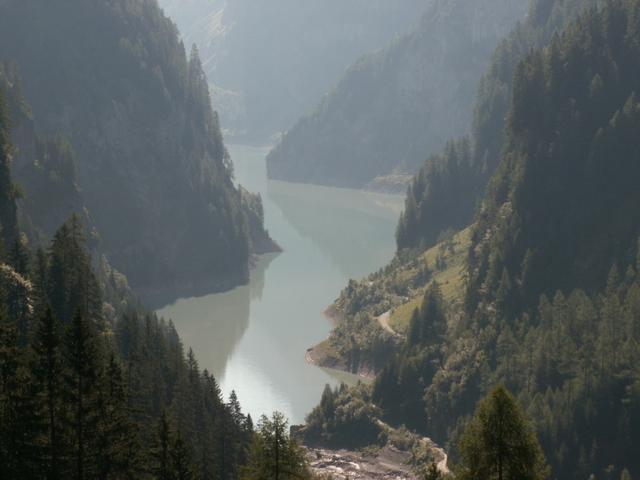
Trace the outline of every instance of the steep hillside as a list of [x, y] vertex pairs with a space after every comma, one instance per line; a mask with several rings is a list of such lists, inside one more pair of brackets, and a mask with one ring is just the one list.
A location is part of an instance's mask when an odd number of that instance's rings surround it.
[[504, 137], [505, 122], [510, 106], [514, 71], [519, 62], [534, 48], [540, 48], [547, 45], [555, 33], [561, 30], [582, 11], [599, 3], [597, 0], [532, 0], [526, 20], [518, 24], [499, 45], [493, 55], [491, 63], [482, 77], [476, 96], [472, 130], [468, 136], [449, 143], [442, 152], [427, 159], [413, 180], [408, 190], [405, 211], [400, 220], [397, 233], [398, 248], [424, 248], [435, 244], [440, 234], [449, 229], [457, 230], [469, 224], [482, 197], [489, 179], [495, 171], [499, 163]]
[[29, 2], [6, 0], [0, 2], [0, 59], [10, 62], [19, 73], [22, 93], [31, 107], [31, 115], [39, 135], [45, 138], [65, 137], [75, 153], [76, 180], [84, 204], [89, 209], [101, 238], [101, 248], [139, 291], [205, 280], [219, 286], [247, 279], [251, 237], [240, 192], [233, 186], [231, 163], [222, 141], [217, 117], [211, 107], [206, 79], [196, 50], [187, 58], [174, 26], [162, 13], [154, 0], [118, 0], [110, 2], [85, 2], [76, 0], [55, 4], [41, 0]]
[[397, 40], [381, 52], [367, 56], [352, 65], [334, 89], [311, 114], [301, 119], [281, 140], [268, 157], [270, 178], [347, 187], [364, 187], [378, 177], [398, 173], [413, 174], [429, 155], [442, 149], [447, 139], [466, 133], [471, 125], [474, 97], [481, 76], [498, 42], [525, 13], [527, 1], [495, 0], [439, 0], [431, 4], [415, 30]]
[[11, 163], [12, 173], [18, 186], [20, 193], [17, 203], [20, 228], [28, 237], [33, 246], [40, 246], [47, 243], [56, 230], [74, 213], [82, 216], [89, 230], [94, 230], [88, 211], [85, 207], [77, 184], [75, 156], [71, 145], [65, 137], [41, 138], [37, 133], [31, 108], [22, 95], [19, 74], [9, 65], [0, 65], [0, 89], [6, 101], [6, 109], [10, 118]]
[[492, 304], [499, 298], [498, 314], [517, 313], [537, 302], [540, 295], [573, 288], [591, 289], [603, 286], [612, 265], [626, 265], [632, 260], [640, 230], [640, 213], [635, 207], [640, 201], [640, 152], [637, 139], [640, 127], [636, 94], [640, 87], [640, 66], [637, 42], [640, 32], [634, 21], [637, 4], [629, 1], [625, 9], [615, 2], [605, 16], [586, 15], [559, 37], [555, 37], [548, 48], [529, 55], [515, 70], [512, 107], [508, 117], [502, 161], [490, 185], [473, 234], [470, 262], [469, 308], [481, 303]]
[[274, 0], [267, 2], [256, 2], [252, 0], [160, 0], [168, 16], [176, 21], [183, 36], [189, 43], [196, 42], [201, 50], [205, 71], [215, 86], [212, 91], [223, 125], [228, 134], [247, 141], [266, 142], [274, 135], [289, 128], [302, 115], [311, 109], [353, 61], [364, 54], [381, 48], [396, 36], [407, 31], [432, 0], [403, 0], [399, 2], [380, 0]]
[[[401, 272], [421, 272], [411, 265], [422, 260], [416, 250], [403, 251], [375, 282], [349, 285], [340, 302], [374, 315], [381, 313], [385, 291], [366, 287], [390, 285], [405, 299], [402, 305], [414, 305], [405, 334], [396, 344], [393, 354], [378, 347], [387, 343], [388, 334], [378, 327], [377, 334], [361, 315], [347, 314], [333, 336], [334, 350], [379, 362], [380, 354], [388, 355], [369, 394], [382, 420], [414, 429], [445, 443], [455, 459], [458, 441], [476, 403], [492, 385], [503, 384], [512, 391], [531, 416], [555, 478], [620, 477], [626, 467], [633, 478], [640, 469], [633, 445], [640, 441], [640, 314], [640, 217], [637, 212], [640, 156], [637, 139], [640, 128], [640, 106], [636, 98], [640, 68], [640, 1], [614, 0], [602, 7], [586, 10], [545, 48], [533, 50], [517, 65], [500, 163], [470, 232], [470, 243], [456, 303], [451, 303], [444, 285], [429, 283], [433, 275], [409, 275], [402, 281]], [[354, 408], [367, 396], [348, 400]]]
[[7, 113], [7, 109], [5, 97], [0, 90], [0, 240], [0, 250], [5, 250], [15, 242], [18, 236], [18, 231], [17, 208], [16, 203], [17, 191], [12, 179], [10, 167], [10, 162], [12, 151], [10, 139], [10, 121]]

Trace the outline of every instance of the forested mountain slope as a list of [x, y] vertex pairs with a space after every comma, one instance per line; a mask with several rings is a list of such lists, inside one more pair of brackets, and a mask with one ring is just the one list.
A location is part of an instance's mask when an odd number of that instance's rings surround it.
[[262, 226], [248, 221], [246, 208], [255, 202], [245, 201], [232, 182], [232, 166], [222, 140], [216, 114], [212, 110], [206, 81], [196, 49], [188, 60], [175, 28], [153, 0], [136, 1], [88, 2], [77, 0], [63, 2], [3, 0], [0, 4], [0, 58], [17, 71], [22, 94], [31, 108], [30, 115], [39, 136], [46, 139], [65, 138], [75, 154], [76, 184], [101, 238], [101, 247], [118, 269], [124, 272], [137, 290], [174, 286], [196, 281], [236, 283], [247, 279], [251, 237], [263, 240]]
[[[355, 360], [383, 354], [389, 358], [369, 392], [381, 418], [397, 426], [402, 424], [446, 443], [455, 461], [459, 436], [475, 405], [491, 385], [504, 384], [515, 393], [533, 421], [555, 478], [621, 477], [626, 466], [632, 479], [640, 470], [634, 447], [640, 440], [640, 217], [637, 212], [640, 156], [637, 139], [640, 128], [640, 109], [635, 93], [639, 89], [640, 1], [614, 0], [599, 8], [587, 9], [546, 47], [532, 50], [516, 65], [500, 163], [471, 227], [432, 249], [442, 253], [442, 262], [404, 250], [388, 268], [360, 283], [349, 285], [340, 300], [347, 307], [356, 306], [362, 315], [348, 315], [332, 337], [335, 349], [343, 348], [341, 354]], [[395, 313], [394, 295], [416, 306], [391, 354], [389, 336], [374, 317], [389, 307]], [[467, 256], [456, 296], [451, 296], [451, 268], [463, 234], [467, 237]], [[331, 432], [320, 427], [337, 421], [338, 413], [316, 411], [309, 431], [330, 439]], [[334, 404], [366, 402], [366, 398], [354, 391], [343, 394]], [[358, 426], [347, 425], [348, 435], [358, 435]]]
[[440, 151], [448, 139], [466, 133], [471, 125], [474, 98], [480, 78], [498, 42], [526, 12], [526, 0], [437, 0], [430, 5], [417, 27], [380, 52], [364, 57], [350, 67], [338, 84], [313, 112], [300, 120], [281, 140], [267, 158], [270, 178], [347, 187], [364, 187], [377, 177], [398, 173], [412, 175], [430, 154]]
[[640, 229], [640, 213], [636, 207], [640, 199], [640, 158], [638, 102], [636, 95], [640, 86], [639, 38], [640, 28], [636, 22], [638, 2], [614, 2], [601, 15], [587, 14], [544, 49], [528, 55], [517, 67], [514, 78], [513, 99], [507, 123], [502, 161], [490, 184], [474, 229], [470, 254], [469, 306], [495, 304], [498, 314], [510, 316], [537, 302], [540, 295], [577, 287], [589, 290], [603, 285], [612, 265], [623, 267], [633, 263]]
[[94, 271], [79, 217], [73, 216], [59, 228], [45, 250], [30, 251], [21, 240], [17, 220], [17, 188], [13, 183], [10, 165], [15, 150], [10, 140], [10, 123], [4, 94], [0, 91], [0, 223], [3, 234], [0, 245], [0, 477], [5, 478], [162, 478], [182, 472], [210, 478], [236, 478], [240, 467], [246, 460], [253, 427], [250, 419], [242, 414], [235, 395], [225, 404], [215, 380], [206, 372], [201, 372], [191, 351], [187, 356], [172, 325], [139, 308], [117, 272]]
[[10, 119], [9, 139], [11, 143], [11, 160], [12, 174], [20, 194], [17, 200], [17, 216], [21, 230], [25, 233], [33, 245], [45, 245], [57, 229], [74, 213], [82, 216], [89, 230], [94, 230], [88, 211], [85, 207], [77, 183], [75, 158], [73, 149], [68, 140], [61, 136], [42, 138], [37, 132], [30, 106], [22, 96], [19, 75], [11, 65], [0, 65], [0, 89], [5, 99], [7, 115]]
[[405, 211], [400, 220], [397, 233], [398, 248], [425, 248], [433, 245], [441, 234], [449, 229], [457, 230], [469, 224], [484, 193], [487, 184], [499, 164], [504, 137], [505, 122], [510, 105], [514, 72], [517, 65], [532, 49], [546, 46], [556, 32], [560, 31], [583, 10], [600, 3], [596, 0], [532, 0], [526, 20], [518, 24], [498, 46], [487, 69], [482, 78], [476, 96], [472, 127], [470, 133], [464, 137], [449, 142], [443, 151], [427, 159], [414, 178], [407, 193]]
[[[125, 278], [103, 260], [96, 262], [87, 247], [85, 230], [78, 215], [72, 215], [41, 248], [30, 250], [18, 225], [17, 199], [25, 194], [14, 184], [10, 167], [17, 151], [10, 141], [12, 120], [7, 114], [6, 96], [0, 88], [0, 231], [0, 359], [0, 478], [15, 479], [57, 478], [92, 479], [172, 479], [233, 480], [245, 475], [250, 479], [272, 468], [269, 446], [275, 436], [282, 450], [272, 457], [286, 465], [295, 478], [312, 478], [300, 449], [288, 436], [286, 419], [275, 413], [271, 420], [262, 417], [255, 428], [251, 417], [243, 413], [236, 394], [231, 392], [226, 402], [216, 380], [207, 370], [201, 371], [191, 349], [186, 350], [172, 324], [141, 307], [129, 289]], [[34, 202], [47, 201], [38, 196]]]
[[196, 42], [201, 51], [205, 71], [213, 84], [212, 91], [223, 127], [231, 135], [246, 141], [267, 142], [275, 134], [290, 128], [299, 117], [309, 111], [330, 88], [349, 65], [362, 55], [381, 48], [398, 35], [409, 29], [432, 0], [403, 0], [399, 2], [380, 0], [273, 0], [267, 2], [256, 2], [252, 0], [160, 0], [168, 16], [175, 20], [186, 42]]

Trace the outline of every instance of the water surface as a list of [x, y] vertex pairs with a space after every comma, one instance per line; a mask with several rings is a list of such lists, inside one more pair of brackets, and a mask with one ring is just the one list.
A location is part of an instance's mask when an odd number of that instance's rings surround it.
[[350, 278], [359, 278], [381, 267], [391, 259], [395, 248], [394, 231], [403, 200], [400, 196], [387, 195], [266, 180], [265, 160], [267, 149], [233, 145], [230, 150], [235, 166], [236, 180], [253, 192], [260, 192], [264, 203], [266, 224], [272, 236], [283, 248], [283, 253], [266, 255], [258, 260], [249, 284], [225, 293], [182, 299], [158, 311], [161, 316], [173, 319], [184, 344], [193, 348], [202, 369], [206, 368], [214, 374], [226, 395], [235, 389], [244, 409], [255, 417], [276, 410], [283, 412], [294, 423], [301, 423], [308, 412], [317, 404], [325, 384], [338, 385], [342, 380], [352, 384], [356, 379], [350, 375], [309, 365], [305, 361], [305, 350], [328, 336], [331, 326], [321, 311], [334, 300]]

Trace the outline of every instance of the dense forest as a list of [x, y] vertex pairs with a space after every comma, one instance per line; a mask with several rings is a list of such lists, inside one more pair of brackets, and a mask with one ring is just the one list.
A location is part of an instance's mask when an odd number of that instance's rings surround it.
[[73, 215], [55, 232], [49, 244], [33, 251], [28, 248], [27, 236], [19, 229], [17, 199], [22, 194], [12, 180], [10, 168], [15, 150], [10, 141], [10, 120], [6, 112], [5, 96], [0, 93], [0, 352], [0, 477], [10, 479], [158, 479], [165, 480], [271, 478], [280, 465], [284, 473], [274, 478], [312, 478], [301, 450], [289, 435], [286, 420], [279, 414], [261, 418], [255, 427], [250, 415], [244, 415], [234, 391], [226, 402], [215, 379], [206, 369], [201, 371], [191, 348], [186, 351], [171, 321], [166, 321], [141, 307], [129, 289], [125, 278], [103, 261], [97, 268], [86, 244], [86, 233], [79, 216]]
[[428, 247], [434, 245], [441, 235], [449, 229], [459, 230], [469, 224], [481, 200], [488, 182], [498, 166], [504, 138], [504, 122], [510, 107], [513, 77], [517, 65], [532, 49], [547, 46], [554, 34], [559, 31], [582, 10], [597, 4], [597, 0], [564, 0], [560, 1], [536, 0], [531, 2], [526, 20], [518, 24], [508, 36], [501, 41], [493, 54], [491, 62], [481, 80], [476, 95], [471, 131], [467, 136], [449, 142], [443, 151], [428, 158], [410, 184], [407, 194], [405, 209], [398, 226], [397, 241], [399, 249]]
[[[175, 26], [155, 0], [67, 1], [63, 2], [0, 0], [0, 479], [282, 480], [368, 478], [370, 466], [376, 478], [491, 480], [629, 480], [640, 476], [640, 190], [640, 0], [438, 0], [406, 2], [401, 9], [377, 0], [365, 9], [359, 0], [331, 8], [285, 0], [271, 8], [242, 2], [163, 1], [196, 42], [188, 56]], [[228, 380], [238, 374], [257, 384], [256, 395], [294, 401], [268, 381], [274, 379], [246, 360], [215, 375], [202, 366], [172, 320], [148, 309], [156, 298], [224, 289], [247, 281], [254, 263], [253, 283], [219, 301], [197, 303], [195, 335], [217, 334], [226, 345], [202, 343], [228, 364], [250, 324], [260, 324], [250, 348], [288, 361], [277, 348], [292, 348], [301, 330], [284, 337], [272, 315], [290, 315], [301, 329], [310, 327], [285, 309], [306, 288], [319, 298], [348, 270], [378, 247], [381, 220], [369, 211], [389, 207], [390, 196], [320, 187], [305, 198], [309, 186], [273, 182], [263, 189], [268, 215], [278, 206], [282, 231], [300, 236], [299, 258], [319, 246], [330, 275], [295, 260], [292, 269], [312, 271], [300, 290], [264, 288], [267, 267], [275, 256], [257, 261], [256, 255], [279, 249], [266, 230], [262, 197], [237, 184], [212, 97], [246, 96], [245, 139], [266, 139], [335, 77], [354, 53], [385, 42], [426, 6], [416, 28], [353, 65], [314, 113], [302, 119], [266, 157], [270, 177], [359, 188], [400, 188], [411, 177], [396, 232], [394, 257], [386, 266], [360, 280], [351, 280], [324, 314], [335, 322], [328, 339], [300, 354], [300, 362], [352, 372], [368, 381], [328, 385], [302, 425], [291, 425], [278, 411], [255, 420], [244, 411]], [[343, 40], [349, 44], [325, 66], [314, 58]], [[250, 151], [239, 170], [264, 168], [263, 154]], [[364, 211], [327, 221], [349, 198]], [[310, 63], [324, 74], [300, 73], [295, 84], [281, 80]], [[317, 395], [325, 376], [320, 379], [290, 386]], [[278, 308], [252, 308], [275, 289]], [[237, 56], [261, 49], [270, 53], [248, 64]], [[254, 414], [253, 397], [236, 384]], [[275, 24], [284, 30], [268, 43]], [[395, 243], [388, 228], [389, 255]], [[313, 205], [323, 195], [331, 201]]]
[[313, 112], [299, 120], [284, 136], [268, 156], [269, 178], [326, 185], [361, 188], [365, 186], [404, 191], [407, 179], [416, 172], [427, 156], [441, 150], [448, 139], [466, 133], [471, 125], [474, 97], [480, 79], [498, 42], [525, 13], [527, 0], [508, 1], [498, 0], [438, 0], [430, 3], [416, 28], [399, 38], [383, 50], [360, 59], [349, 68], [338, 84], [322, 101]]
[[184, 38], [200, 47], [205, 71], [210, 80], [212, 93], [226, 136], [249, 143], [272, 142], [275, 136], [288, 129], [303, 115], [310, 111], [352, 62], [362, 55], [379, 49], [410, 28], [431, 0], [404, 0], [400, 2], [381, 0], [274, 0], [267, 2], [256, 2], [252, 0], [161, 0], [160, 4], [168, 15], [175, 20]]
[[[551, 468], [551, 478], [632, 478], [640, 469], [634, 447], [640, 440], [640, 326], [640, 219], [637, 214], [638, 194], [638, 92], [640, 30], [638, 24], [640, 4], [637, 0], [613, 0], [599, 7], [590, 2], [535, 1], [532, 11], [547, 25], [535, 36], [543, 45], [524, 53], [512, 68], [513, 80], [503, 87], [510, 97], [504, 123], [492, 132], [496, 146], [482, 148], [501, 157], [473, 217], [456, 225], [436, 224], [447, 215], [446, 182], [433, 183], [432, 218], [438, 228], [471, 226], [458, 233], [413, 230], [412, 248], [401, 250], [390, 266], [360, 282], [351, 282], [335, 305], [344, 318], [327, 343], [337, 357], [376, 367], [378, 374], [370, 390], [337, 392], [332, 404], [370, 402], [373, 418], [427, 434], [448, 446], [453, 462], [465, 462], [464, 435], [477, 401], [496, 383], [509, 387], [530, 417]], [[454, 141], [444, 150], [445, 172], [473, 162], [480, 141]], [[341, 421], [321, 435], [325, 440], [338, 432], [347, 440], [360, 432]], [[309, 438], [319, 435], [313, 426], [323, 425], [331, 414], [317, 410], [309, 419]], [[417, 193], [436, 177], [422, 170], [409, 193]], [[380, 327], [375, 319], [389, 309], [395, 337]], [[520, 26], [496, 53], [522, 50], [508, 47], [524, 26]], [[488, 89], [495, 61], [480, 90], [481, 99]], [[410, 197], [403, 220], [412, 213]], [[567, 20], [567, 27], [553, 34], [553, 30]], [[400, 234], [410, 232], [401, 222]]]
[[186, 353], [172, 325], [139, 308], [113, 270], [96, 272], [85, 244], [85, 233], [78, 217], [74, 216], [59, 228], [48, 246], [33, 252], [27, 248], [25, 235], [19, 232], [16, 201], [18, 190], [11, 180], [10, 163], [12, 152], [4, 96], [0, 96], [0, 154], [1, 184], [0, 221], [2, 226], [0, 296], [0, 467], [3, 478], [135, 478], [194, 478], [190, 476], [171, 476], [183, 471], [212, 472], [203, 478], [232, 478], [235, 470], [244, 461], [253, 432], [250, 418], [242, 415], [235, 395], [226, 404], [214, 379], [205, 371], [200, 371], [192, 352]]
[[[233, 184], [232, 164], [222, 140], [218, 118], [211, 106], [208, 85], [197, 50], [193, 48], [188, 58], [173, 23], [165, 17], [155, 0], [119, 0], [111, 2], [68, 1], [59, 4], [46, 1], [8, 1], [3, 1], [0, 22], [0, 58], [6, 65], [7, 76], [19, 99], [13, 105], [29, 105], [22, 115], [12, 112], [16, 122], [16, 175], [26, 190], [38, 195], [43, 175], [36, 174], [24, 163], [33, 163], [36, 156], [48, 158], [44, 164], [61, 163], [68, 171], [73, 163], [74, 176], [62, 171], [61, 182], [68, 182], [67, 195], [80, 195], [73, 207], [83, 206], [89, 212], [100, 248], [139, 293], [177, 288], [207, 281], [218, 287], [234, 285], [247, 280], [249, 257], [254, 248], [274, 249], [253, 212], [246, 210], [258, 202], [248, 201]], [[54, 217], [45, 212], [32, 218], [49, 237], [55, 228]], [[38, 148], [30, 146], [23, 134], [31, 129], [43, 140]], [[35, 208], [46, 208], [37, 198], [27, 197]], [[62, 207], [69, 210], [69, 198]]]

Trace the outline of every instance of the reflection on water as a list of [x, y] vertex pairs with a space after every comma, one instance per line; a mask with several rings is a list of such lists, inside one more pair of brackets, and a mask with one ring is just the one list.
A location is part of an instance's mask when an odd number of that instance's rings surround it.
[[[313, 241], [343, 273], [347, 277], [361, 277], [371, 272], [371, 267], [379, 266], [379, 259], [387, 257], [389, 250], [389, 236], [394, 232], [389, 230], [390, 220], [393, 224], [399, 216], [400, 206], [397, 196], [357, 192], [350, 190], [321, 187], [275, 181], [269, 181], [267, 187], [268, 197], [282, 212], [285, 217], [300, 235]], [[345, 248], [345, 242], [349, 242], [349, 248]]]
[[384, 265], [393, 256], [395, 223], [402, 203], [401, 197], [371, 194], [349, 190], [267, 181], [264, 158], [266, 149], [239, 146], [230, 148], [238, 182], [263, 196], [267, 226], [271, 234], [284, 249], [283, 254], [261, 257], [252, 273], [250, 284], [225, 293], [179, 300], [158, 313], [173, 320], [185, 344], [193, 348], [202, 366], [215, 374], [227, 394], [235, 388], [244, 408], [254, 415], [280, 410], [295, 423], [303, 421], [305, 415], [318, 401], [324, 385], [355, 380], [353, 376], [308, 365], [304, 359], [306, 349], [324, 339], [329, 333], [330, 325], [320, 312], [336, 298], [349, 278], [359, 277]]
[[277, 254], [263, 255], [253, 270], [250, 284], [236, 288], [228, 292], [183, 300], [180, 300], [158, 312], [162, 317], [174, 319], [184, 345], [193, 348], [202, 367], [207, 369], [218, 379], [222, 378], [227, 359], [231, 356], [236, 346], [248, 328], [251, 300], [260, 300], [264, 287], [266, 270]]

